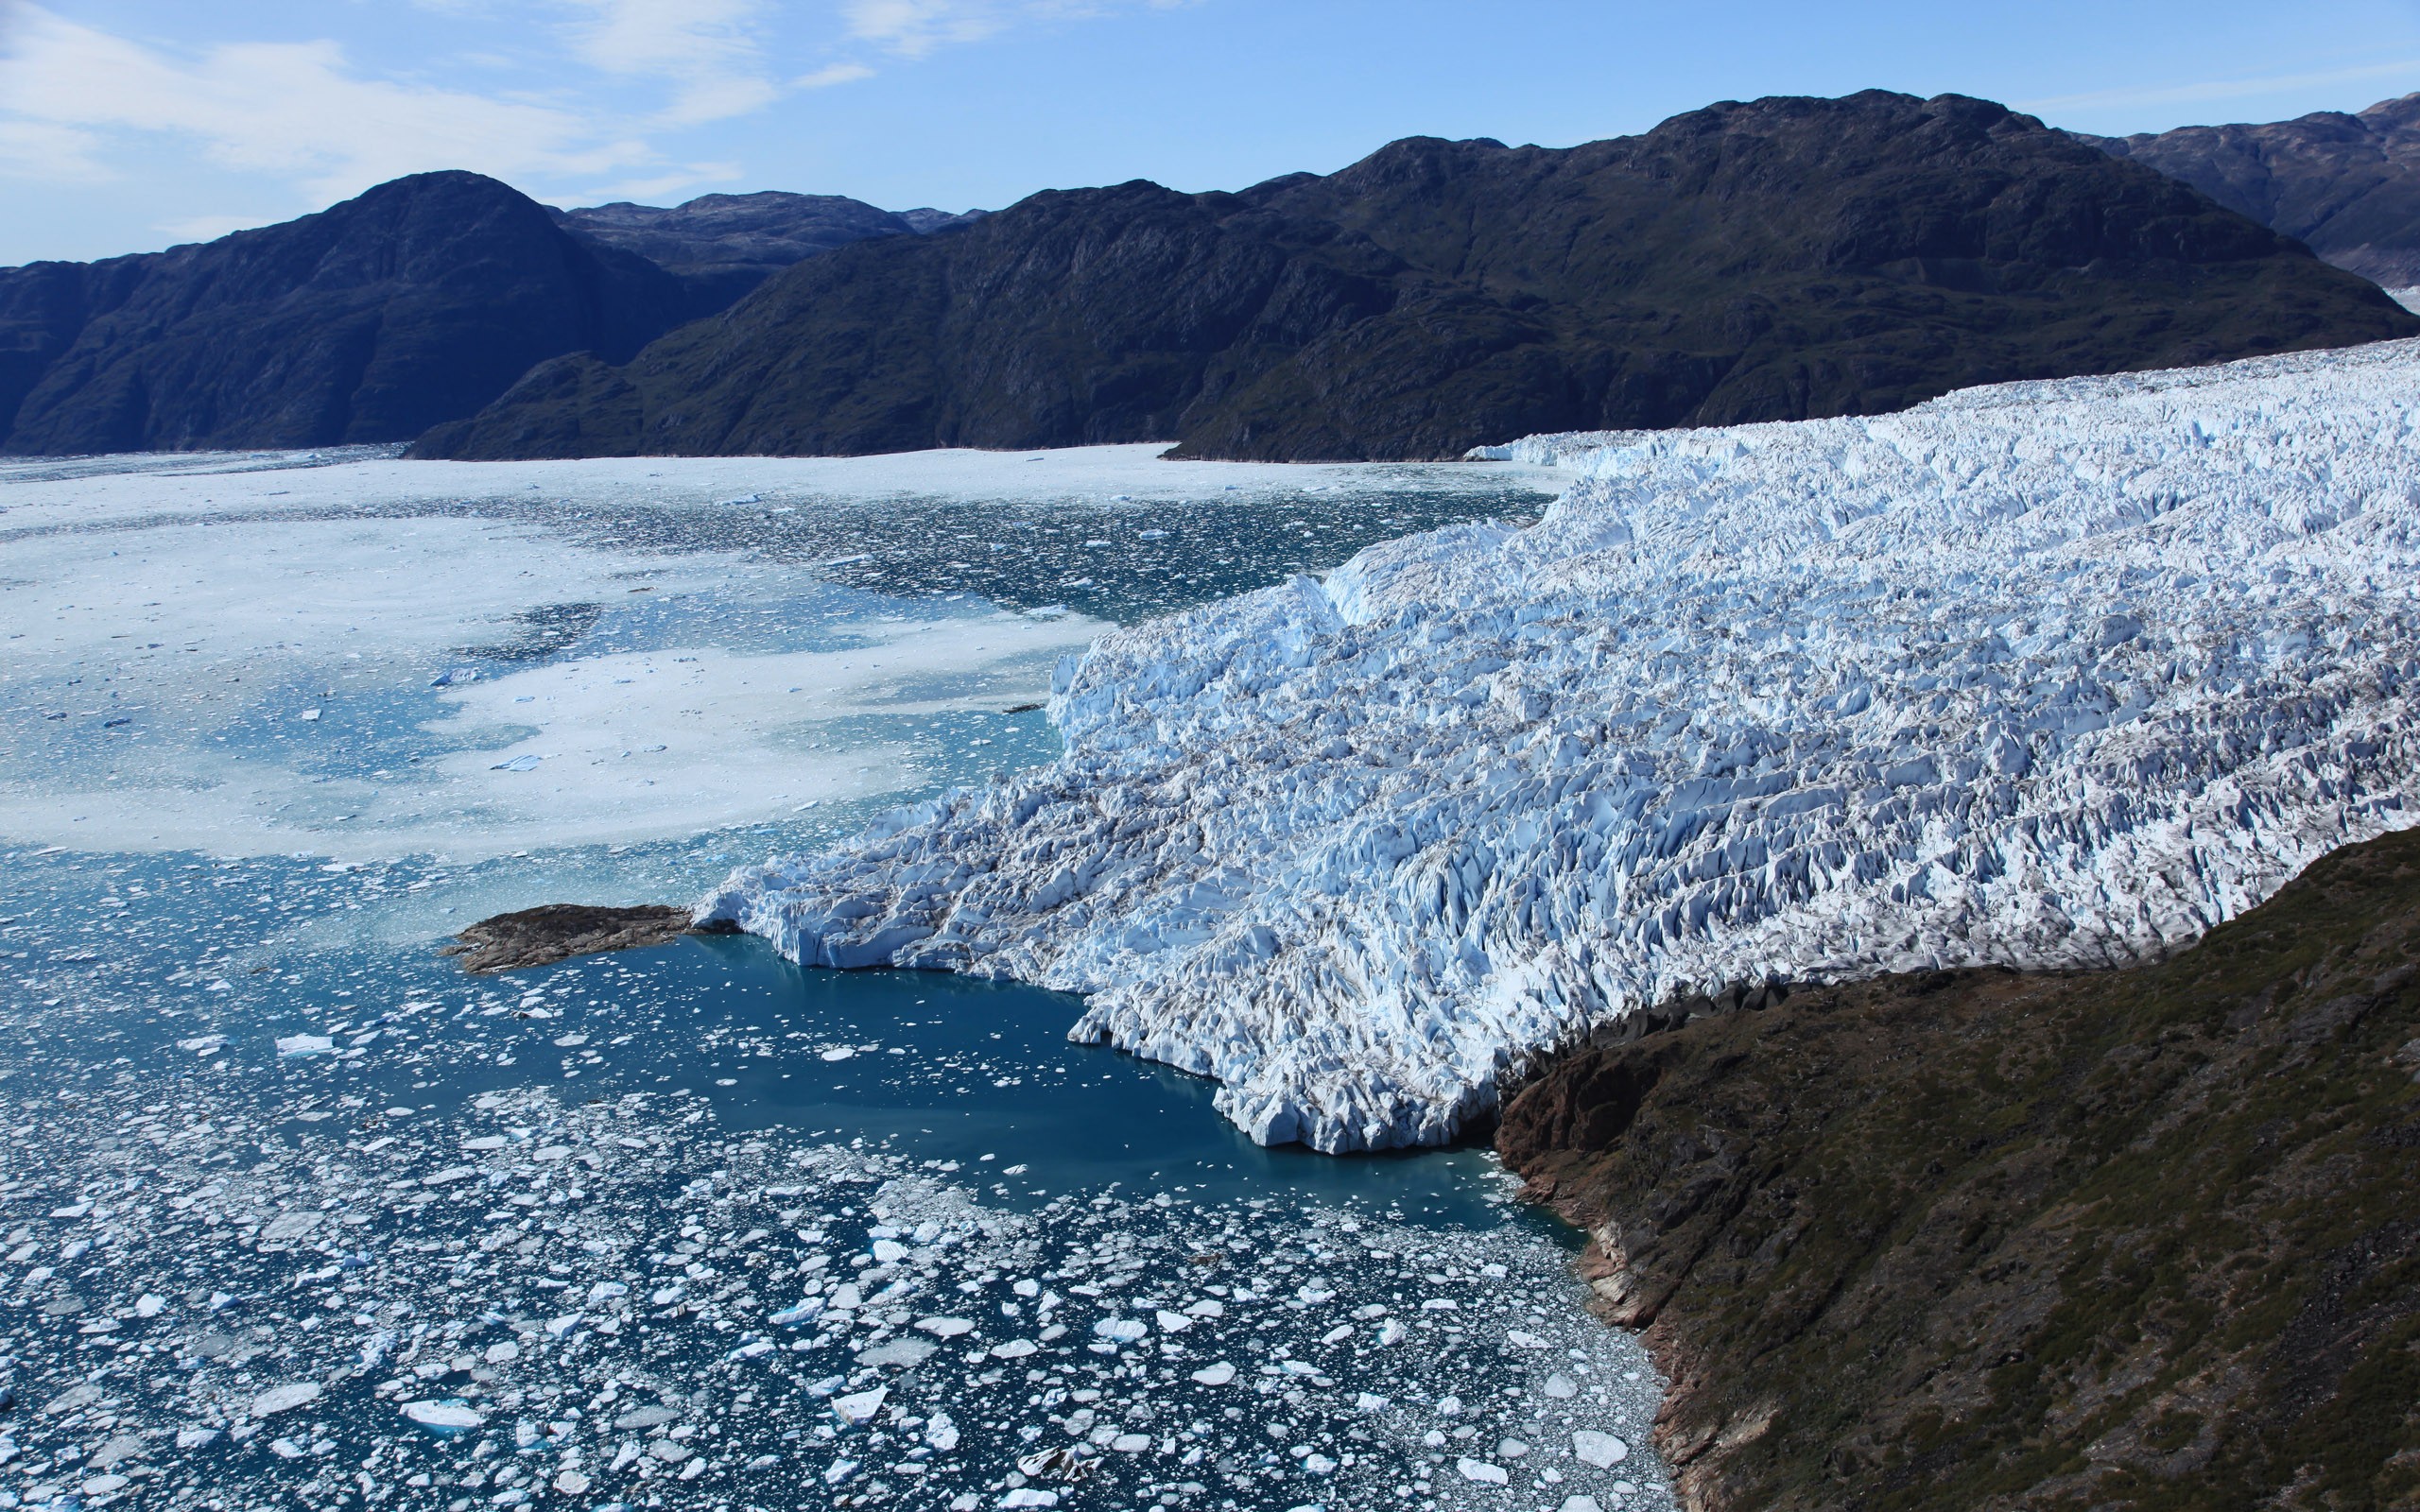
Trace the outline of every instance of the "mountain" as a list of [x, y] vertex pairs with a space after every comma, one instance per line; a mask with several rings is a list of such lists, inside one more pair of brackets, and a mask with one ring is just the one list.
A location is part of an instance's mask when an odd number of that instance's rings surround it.
[[2220, 203], [2307, 244], [2324, 260], [2394, 289], [2420, 285], [2420, 93], [2379, 103], [2356, 114], [2322, 112], [2281, 123], [2190, 128], [2122, 138], [2080, 137], [2105, 151], [2141, 163], [2191, 184]]
[[623, 202], [557, 213], [558, 223], [589, 240], [643, 256], [692, 284], [711, 290], [721, 305], [730, 303], [774, 273], [810, 257], [856, 241], [884, 236], [928, 233], [979, 215], [979, 211], [959, 215], [927, 208], [894, 214], [849, 198], [768, 191], [745, 195], [708, 195], [668, 209]]
[[53, 454], [156, 449], [285, 447], [407, 440], [436, 423], [474, 413], [543, 359], [576, 351], [621, 361], [665, 332], [713, 308], [712, 296], [639, 256], [567, 233], [544, 208], [504, 184], [475, 174], [446, 171], [396, 180], [317, 215], [202, 244], [87, 264], [43, 263], [0, 271], [0, 452]]
[[1684, 1505], [1704, 1509], [2157, 1509], [2411, 1507], [2420, 1496], [2414, 1342], [2420, 1339], [2420, 1226], [2411, 1186], [2420, 1121], [2420, 833], [2403, 832], [2325, 856], [2275, 896], [2163, 965], [2090, 973], [1925, 972], [1794, 992], [1777, 1009], [1713, 1014], [1671, 1031], [1576, 1049], [1511, 1101], [1495, 1139], [1504, 1160], [1594, 1238], [1582, 1262], [1604, 1316], [1645, 1334], [1671, 1383], [1655, 1432]]
[[424, 437], [418, 455], [470, 457], [666, 454], [855, 454], [943, 446], [1014, 448], [1178, 438], [1184, 455], [1280, 459], [1439, 458], [1532, 432], [1779, 420], [1894, 410], [1952, 388], [2007, 379], [2114, 371], [2377, 339], [2420, 329], [2381, 293], [2185, 185], [1984, 101], [1870, 93], [1837, 100], [1781, 98], [1695, 111], [1641, 136], [1564, 149], [1407, 139], [1329, 178], [1296, 174], [1239, 193], [1183, 194], [1147, 182], [1036, 196], [944, 237], [864, 240], [789, 269], [717, 318], [670, 335], [622, 367], [587, 355], [547, 363], [475, 419]]

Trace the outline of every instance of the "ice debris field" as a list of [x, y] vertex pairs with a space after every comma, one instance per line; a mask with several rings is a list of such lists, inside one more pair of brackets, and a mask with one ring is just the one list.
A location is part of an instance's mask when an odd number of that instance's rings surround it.
[[462, 921], [532, 902], [694, 896], [742, 856], [822, 845], [890, 805], [1055, 755], [1058, 736], [1037, 710], [1055, 660], [1108, 625], [1338, 564], [1368, 541], [1456, 520], [1535, 513], [1537, 469], [1188, 467], [1124, 448], [1028, 456], [449, 466], [355, 455], [106, 458], [0, 464], [0, 1507], [622, 1508], [1667, 1507], [1667, 1481], [1646, 1442], [1659, 1386], [1638, 1343], [1586, 1317], [1563, 1232], [1473, 1148], [1359, 1162], [1255, 1146], [1210, 1108], [1208, 1083], [1064, 1038], [1080, 1004], [1034, 988], [928, 973], [799, 971], [750, 938], [704, 939], [477, 979], [433, 951]]
[[1893, 416], [1673, 433], [1543, 437], [1491, 455], [1562, 470], [1568, 489], [1533, 526], [1466, 524], [1370, 547], [1342, 567], [1106, 634], [1057, 682], [1049, 710], [1066, 748], [1053, 765], [954, 789], [832, 850], [739, 870], [702, 907], [806, 963], [933, 967], [1011, 977], [1088, 995], [1076, 1033], [1219, 1080], [1221, 1109], [1257, 1139], [1340, 1151], [1441, 1142], [1495, 1105], [1501, 1081], [1535, 1054], [1671, 999], [1745, 985], [1981, 962], [2069, 968], [2157, 956], [2256, 903], [2324, 850], [2411, 822], [2420, 632], [2420, 344], [2398, 342], [2213, 368], [1971, 389]]

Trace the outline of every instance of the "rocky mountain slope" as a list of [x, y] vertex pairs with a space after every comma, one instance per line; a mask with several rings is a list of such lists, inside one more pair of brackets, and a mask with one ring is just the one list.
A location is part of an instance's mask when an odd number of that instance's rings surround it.
[[592, 241], [642, 255], [712, 296], [714, 309], [727, 306], [772, 274], [822, 252], [873, 237], [926, 233], [978, 217], [977, 212], [957, 215], [927, 209], [892, 213], [849, 198], [766, 191], [744, 195], [708, 195], [667, 209], [623, 202], [556, 213], [559, 223]]
[[893, 816], [846, 846], [735, 873], [700, 914], [762, 935], [803, 963], [944, 968], [1011, 976], [1090, 995], [1077, 1033], [1220, 1080], [1219, 1106], [1257, 1139], [1340, 1150], [1443, 1141], [1496, 1108], [1499, 1084], [1539, 1053], [1685, 992], [1985, 963], [2066, 968], [2158, 958], [2252, 906], [2322, 852], [2407, 824], [2420, 795], [2420, 341], [2195, 369], [1969, 390], [1889, 418], [1547, 438], [1508, 451], [1571, 469], [1574, 486], [1530, 529], [1464, 525], [1372, 547], [1338, 571], [1106, 634], [1061, 676], [1050, 712], [1066, 743], [1059, 761]]
[[1689, 1509], [2059, 1509], [2399, 1508], [2420, 1504], [2420, 1221], [2412, 1185], [2420, 1122], [2420, 837], [2407, 831], [2325, 857], [2270, 901], [2157, 967], [2068, 975], [1935, 972], [1798, 992], [1777, 1009], [1701, 1020], [1672, 1033], [1580, 1050], [1560, 1059], [1507, 1108], [1496, 1144], [1530, 1188], [1595, 1234], [1584, 1263], [1607, 1316], [1647, 1334], [1672, 1383], [1656, 1432]]
[[541, 360], [575, 350], [625, 358], [668, 329], [711, 308], [704, 295], [649, 261], [564, 232], [538, 204], [493, 179], [455, 171], [395, 180], [320, 214], [202, 244], [89, 264], [41, 263], [0, 271], [0, 451], [29, 455], [222, 447], [285, 447], [407, 440], [436, 422], [475, 412]]
[[2420, 326], [2379, 293], [2184, 186], [1986, 102], [1873, 93], [1840, 100], [1775, 99], [1696, 111], [1645, 135], [1563, 150], [1413, 138], [1327, 178], [1295, 175], [1236, 194], [1182, 194], [1149, 183], [1039, 195], [948, 237], [863, 241], [790, 269], [716, 319], [672, 334], [626, 365], [577, 356], [544, 366], [475, 419], [423, 438], [420, 455], [479, 457], [658, 454], [849, 454], [943, 446], [1031, 447], [1179, 438], [1187, 455], [1275, 459], [1435, 457], [1539, 431], [1731, 422], [1893, 411], [1963, 385], [2140, 369], [2405, 335]]
[[2311, 247], [2323, 259], [2394, 289], [2420, 285], [2420, 94], [2379, 103], [2358, 113], [2318, 112], [2287, 122], [2195, 128], [2121, 138], [2081, 138], [2118, 156], [2139, 162], [2191, 184], [2221, 203]]

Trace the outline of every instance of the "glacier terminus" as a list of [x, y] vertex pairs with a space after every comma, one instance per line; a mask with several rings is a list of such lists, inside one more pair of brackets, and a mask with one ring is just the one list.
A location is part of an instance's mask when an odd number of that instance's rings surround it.
[[1085, 994], [1073, 1034], [1219, 1080], [1219, 1108], [1257, 1140], [1340, 1152], [1450, 1141], [1544, 1054], [1674, 999], [1759, 986], [1960, 965], [2072, 968], [2155, 959], [2256, 903], [2325, 850], [2412, 823], [2420, 598], [2420, 342], [2395, 342], [2210, 368], [1972, 388], [1895, 415], [1692, 431], [1538, 437], [1483, 455], [1559, 467], [1569, 487], [1534, 524], [1462, 524], [1371, 547], [1339, 570], [1108, 633], [1059, 671], [1049, 711], [1065, 742], [1059, 760], [894, 813], [835, 850], [740, 869], [698, 908], [700, 921], [740, 925], [807, 966], [943, 968]]

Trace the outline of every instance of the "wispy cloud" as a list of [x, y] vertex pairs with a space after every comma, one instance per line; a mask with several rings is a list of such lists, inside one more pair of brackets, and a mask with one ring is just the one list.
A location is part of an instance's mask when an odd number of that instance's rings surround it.
[[831, 87], [874, 77], [876, 70], [862, 63], [845, 62], [833, 64], [795, 79], [796, 86], [802, 89], [812, 90]]
[[6, 57], [0, 57], [0, 170], [17, 177], [101, 176], [112, 138], [130, 132], [181, 138], [224, 167], [289, 177], [319, 200], [340, 198], [403, 173], [463, 166], [505, 178], [594, 176], [661, 161], [643, 142], [613, 136], [572, 110], [424, 85], [364, 77], [335, 42], [223, 44], [183, 60], [73, 22], [38, 7], [20, 4], [9, 18]]
[[2146, 85], [2019, 101], [2018, 108], [2034, 114], [2103, 109], [2196, 103], [2255, 97], [2372, 79], [2394, 80], [2420, 88], [2420, 59], [2371, 63], [2334, 70], [2165, 85]]
[[1023, 23], [1092, 18], [1138, 8], [1178, 9], [1194, 0], [845, 0], [842, 10], [850, 37], [905, 57], [920, 59], [947, 44], [979, 42]]
[[575, 42], [582, 61], [616, 77], [662, 78], [673, 85], [676, 94], [660, 118], [669, 126], [699, 125], [749, 113], [772, 102], [780, 93], [767, 68], [760, 28], [765, 8], [760, 0], [569, 0], [584, 16], [575, 26]]

